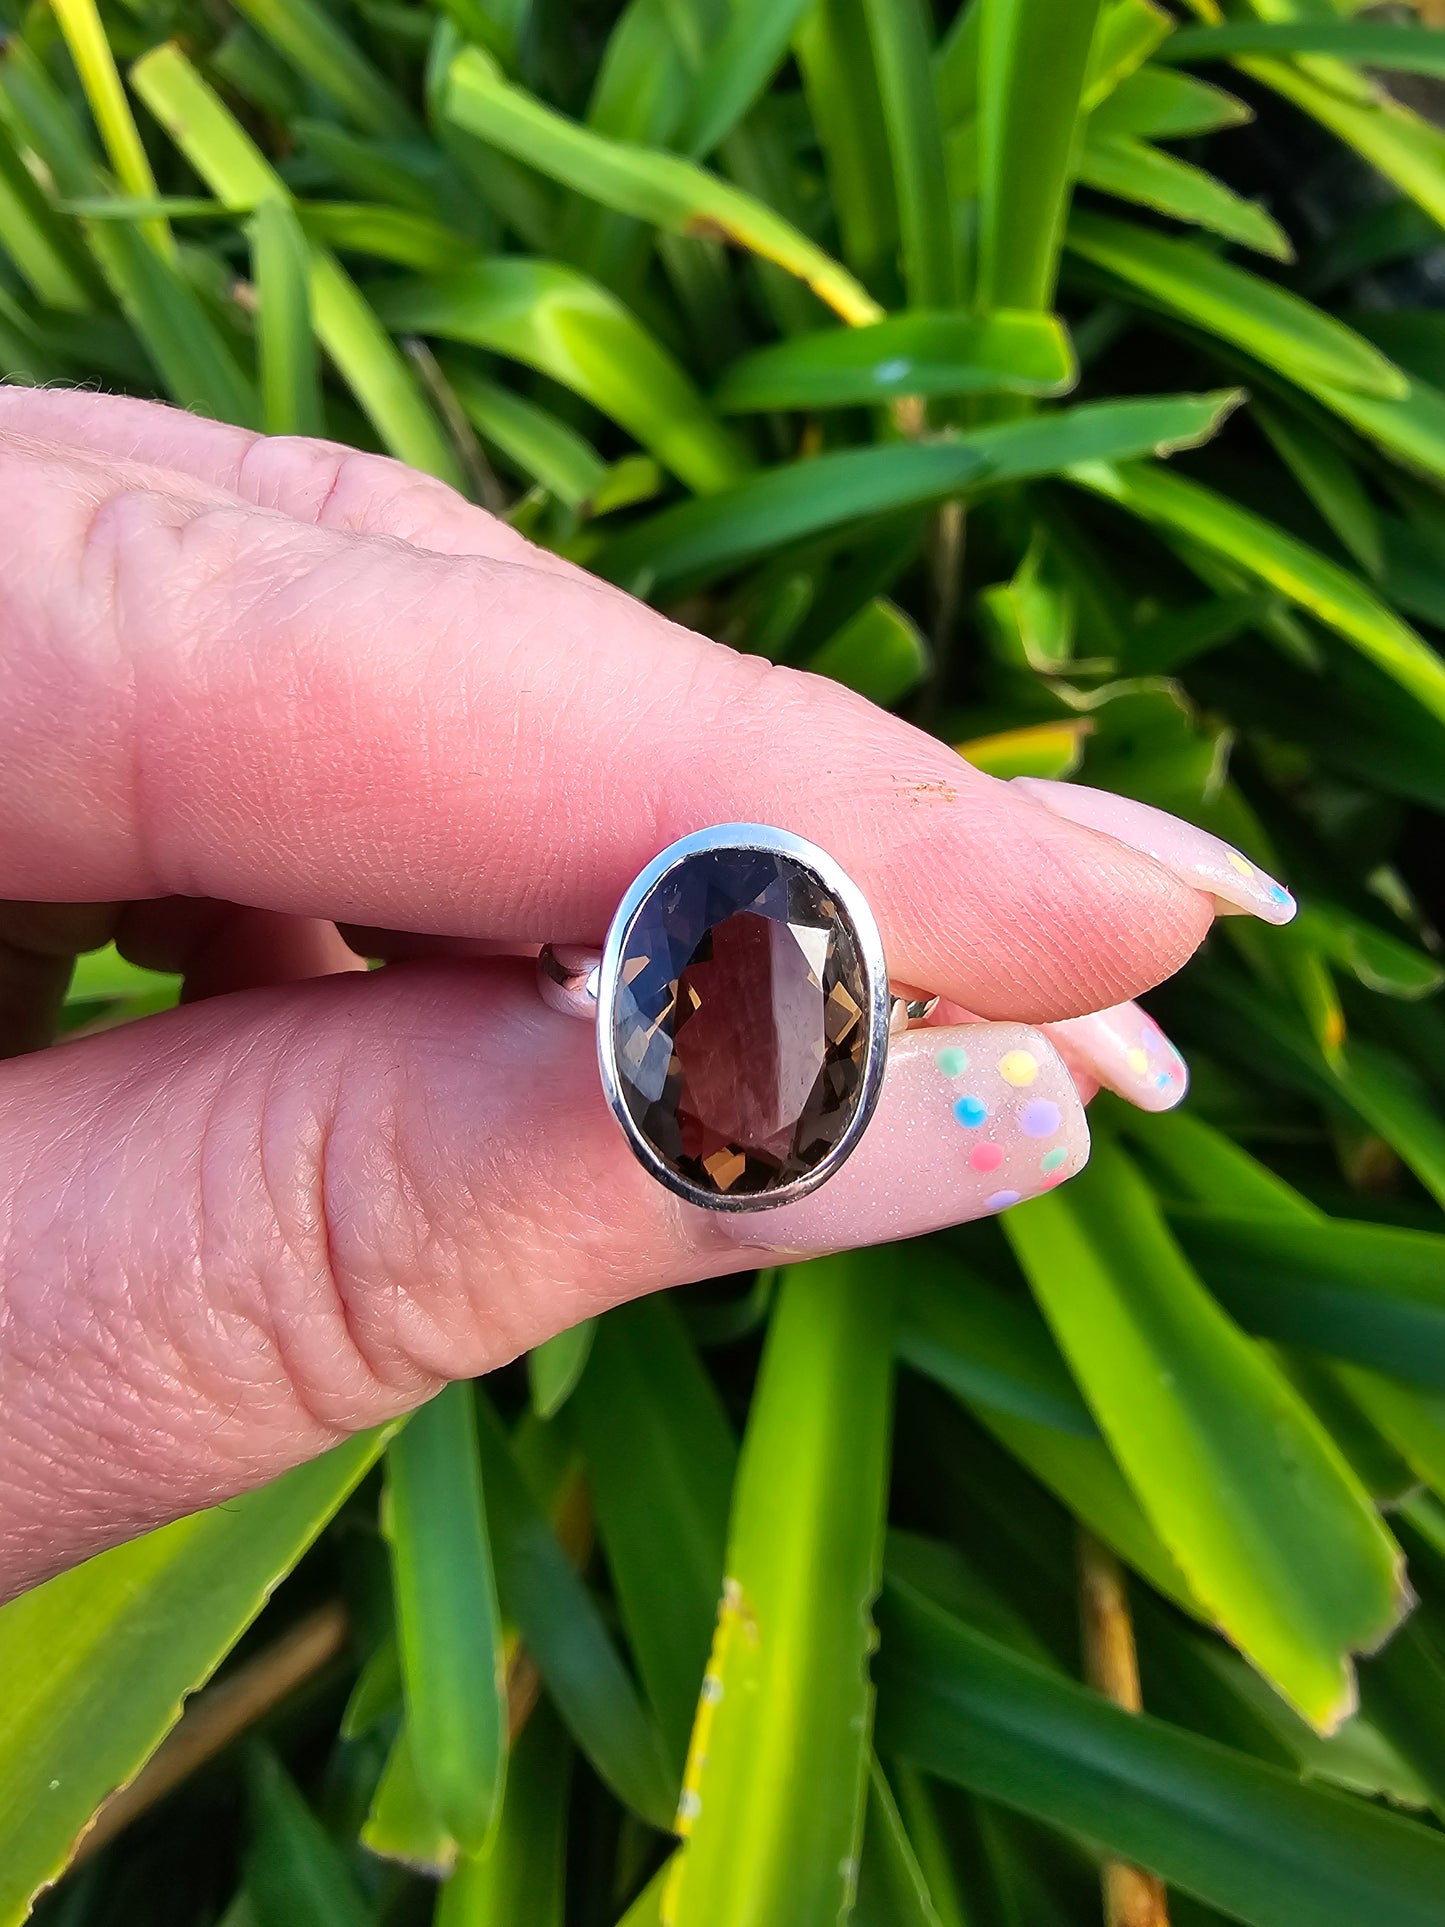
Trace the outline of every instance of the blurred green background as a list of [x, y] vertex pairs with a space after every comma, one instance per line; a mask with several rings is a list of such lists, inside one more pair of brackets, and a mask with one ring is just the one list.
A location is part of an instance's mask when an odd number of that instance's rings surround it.
[[[829, 1927], [1146, 1927], [1236, 1919], [1263, 1927], [1438, 1927], [1445, 1918], [1445, 1044], [1437, 925], [1445, 921], [1445, 313], [1445, 38], [1403, 7], [1356, 14], [1327, 0], [971, 0], [116, 0], [0, 1], [0, 370], [163, 397], [227, 420], [385, 449], [456, 484], [524, 530], [743, 649], [818, 668], [911, 716], [997, 774], [1077, 775], [1211, 827], [1292, 881], [1305, 907], [1287, 930], [1229, 922], [1152, 1006], [1193, 1060], [1184, 1114], [1149, 1118], [1101, 1100], [1088, 1172], [998, 1224], [635, 1305], [235, 1503], [103, 1556], [0, 1612], [0, 1921], [68, 1926]], [[103, 951], [79, 963], [67, 1021], [144, 1015], [175, 995]]]

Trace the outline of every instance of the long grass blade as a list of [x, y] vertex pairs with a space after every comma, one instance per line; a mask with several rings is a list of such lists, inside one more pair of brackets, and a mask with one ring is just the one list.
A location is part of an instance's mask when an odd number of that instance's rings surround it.
[[446, 1388], [416, 1414], [388, 1449], [393, 1580], [408, 1725], [416, 1777], [439, 1819], [462, 1848], [475, 1854], [486, 1845], [501, 1804], [506, 1768], [507, 1716], [503, 1641], [481, 1478], [472, 1388], [462, 1382]]

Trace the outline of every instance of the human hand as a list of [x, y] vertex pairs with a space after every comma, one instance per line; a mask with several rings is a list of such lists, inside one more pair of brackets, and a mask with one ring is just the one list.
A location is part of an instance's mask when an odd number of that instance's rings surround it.
[[[1176, 970], [1208, 930], [1215, 900], [1283, 922], [1289, 899], [1211, 837], [1153, 811], [1069, 785], [1004, 785], [842, 688], [709, 643], [546, 553], [427, 477], [319, 442], [267, 439], [148, 404], [74, 393], [0, 389], [0, 1054], [0, 1388], [0, 1596], [162, 1519], [221, 1499], [631, 1296], [794, 1253], [876, 1242], [977, 1216], [1077, 1171], [1088, 1153], [1082, 1099], [1101, 1078], [1157, 1109], [1183, 1092], [1183, 1067], [1125, 1000]], [[546, 940], [596, 943], [627, 883], [664, 844], [698, 826], [741, 819], [788, 827], [827, 848], [870, 897], [894, 976], [989, 1022], [895, 1037], [880, 1109], [852, 1160], [811, 1198], [732, 1218], [687, 1206], [645, 1175], [608, 1115], [587, 1030], [544, 1007], [523, 951]], [[113, 938], [134, 961], [185, 974], [183, 1008], [41, 1054], [74, 952]], [[1044, 1137], [971, 1132], [964, 1103], [975, 1087], [1016, 1124], [1024, 1100], [1058, 1112]], [[399, 960], [367, 975], [357, 952]]]

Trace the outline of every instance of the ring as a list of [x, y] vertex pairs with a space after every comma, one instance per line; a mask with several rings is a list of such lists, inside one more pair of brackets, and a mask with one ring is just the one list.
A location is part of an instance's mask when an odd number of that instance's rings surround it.
[[761, 824], [726, 824], [693, 833], [670, 845], [643, 869], [618, 904], [601, 952], [548, 944], [538, 958], [538, 989], [552, 1008], [595, 1020], [600, 1076], [606, 1099], [636, 1157], [669, 1190], [706, 1209], [741, 1212], [778, 1206], [813, 1191], [839, 1169], [866, 1131], [881, 1088], [890, 1031], [929, 1016], [937, 1000], [892, 992], [877, 924], [864, 894], [828, 854], [798, 836]]

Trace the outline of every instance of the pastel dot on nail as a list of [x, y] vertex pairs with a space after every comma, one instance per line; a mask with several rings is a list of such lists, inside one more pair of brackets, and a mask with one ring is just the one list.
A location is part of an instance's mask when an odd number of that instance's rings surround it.
[[1024, 1050], [1007, 1052], [999, 1062], [999, 1072], [1006, 1082], [1015, 1087], [1024, 1087], [1033, 1082], [1038, 1075], [1039, 1065], [1032, 1053]]
[[1016, 1190], [1001, 1190], [990, 1195], [985, 1201], [986, 1208], [991, 1211], [999, 1211], [1007, 1208], [1019, 1202], [1022, 1194]]
[[968, 1054], [963, 1049], [956, 1047], [946, 1047], [936, 1053], [935, 1064], [945, 1077], [952, 1078], [958, 1076], [968, 1068], [969, 1061]]
[[1061, 1146], [1057, 1146], [1044, 1153], [1040, 1160], [1040, 1169], [1046, 1173], [1054, 1172], [1063, 1164], [1067, 1156], [1067, 1150]]
[[1130, 1070], [1141, 1077], [1146, 1074], [1149, 1068], [1148, 1055], [1144, 1049], [1136, 1047], [1127, 1052], [1126, 1061]]
[[1249, 879], [1255, 875], [1254, 868], [1238, 853], [1231, 851], [1228, 855], [1228, 860], [1231, 866], [1243, 877]]
[[1158, 1089], [1167, 1089], [1173, 1081], [1173, 1072], [1166, 1070], [1155, 1075], [1154, 1082]]
[[974, 1147], [969, 1156], [969, 1164], [977, 1171], [986, 1173], [996, 1169], [1003, 1162], [1003, 1151], [998, 1145], [990, 1142], [983, 1142]]
[[1270, 885], [1269, 894], [1272, 902], [1281, 907], [1292, 906], [1294, 901], [1290, 892], [1281, 885], [1275, 883]]
[[1061, 1114], [1057, 1104], [1048, 1099], [1036, 1099], [1025, 1106], [1019, 1117], [1019, 1126], [1026, 1136], [1037, 1138], [1049, 1137], [1057, 1133], [1061, 1126]]
[[968, 1095], [958, 1099], [953, 1108], [954, 1116], [960, 1124], [973, 1128], [981, 1124], [987, 1116], [987, 1106], [975, 1096]]

